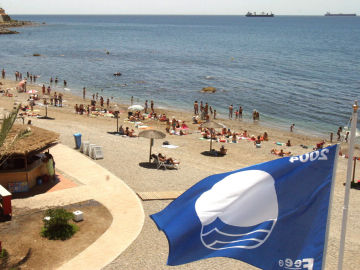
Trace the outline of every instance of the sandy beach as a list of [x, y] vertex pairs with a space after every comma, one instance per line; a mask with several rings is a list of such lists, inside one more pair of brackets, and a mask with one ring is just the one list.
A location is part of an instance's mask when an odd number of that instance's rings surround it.
[[[228, 149], [226, 157], [211, 157], [200, 154], [209, 149], [209, 142], [201, 139], [201, 135], [198, 130], [198, 125], [192, 124], [192, 103], [187, 112], [172, 110], [157, 110], [155, 101], [155, 111], [185, 121], [189, 126], [191, 134], [180, 136], [167, 134], [165, 139], [155, 141], [153, 152], [157, 153], [161, 152], [167, 156], [175, 158], [180, 161], [180, 168], [176, 170], [160, 170], [149, 168], [144, 165], [148, 160], [149, 154], [149, 139], [114, 136], [106, 132], [116, 130], [116, 119], [104, 116], [91, 116], [75, 114], [74, 108], [75, 104], [90, 104], [90, 94], [85, 101], [80, 97], [71, 94], [67, 91], [62, 91], [63, 97], [63, 107], [48, 106], [48, 115], [56, 120], [44, 120], [29, 116], [25, 116], [25, 124], [30, 120], [32, 125], [59, 132], [61, 143], [74, 148], [74, 133], [80, 132], [83, 140], [102, 146], [105, 158], [95, 161], [121, 179], [136, 192], [153, 191], [184, 191], [207, 176], [214, 174], [235, 170], [254, 164], [278, 158], [278, 156], [270, 153], [271, 149], [283, 149], [296, 155], [308, 152], [324, 138], [307, 136], [293, 132], [268, 127], [260, 121], [218, 119], [217, 122], [221, 122], [233, 131], [242, 132], [247, 129], [248, 134], [256, 136], [261, 135], [266, 131], [269, 135], [269, 141], [263, 142], [261, 148], [255, 148], [253, 141], [243, 140], [236, 144], [228, 143], [223, 144]], [[103, 269], [169, 269], [166, 265], [168, 250], [168, 244], [164, 234], [159, 232], [149, 216], [163, 209], [171, 201], [155, 201], [142, 202], [146, 216], [144, 226], [140, 235], [130, 247], [109, 265]], [[340, 235], [340, 228], [342, 216], [342, 208], [346, 173], [347, 159], [339, 157], [331, 216], [330, 233], [328, 252], [328, 260], [325, 269], [336, 269]], [[357, 269], [360, 264], [358, 253], [360, 249], [360, 225], [358, 221], [360, 217], [360, 201], [359, 190], [352, 189], [351, 193], [344, 265], [344, 269]], [[172, 268], [179, 269], [257, 269], [249, 265], [235, 260], [223, 258], [214, 258]], [[0, 96], [0, 107], [9, 110], [13, 107], [14, 102], [26, 102], [30, 94], [16, 92], [17, 82], [8, 80], [0, 80], [3, 84], [0, 89], [9, 89], [13, 96]], [[120, 111], [119, 125], [127, 126], [134, 129], [137, 135], [139, 131], [132, 123], [124, 121], [127, 117], [127, 107], [131, 104], [118, 104]], [[165, 133], [166, 124], [155, 120], [146, 120], [142, 123]], [[34, 108], [34, 112], [45, 116], [45, 109], [40, 99]], [[179, 147], [172, 149], [162, 147], [163, 140]], [[276, 142], [286, 143], [290, 139], [293, 146], [289, 147], [275, 145]], [[27, 89], [36, 89], [42, 97], [40, 87], [36, 85], [28, 85]], [[223, 143], [214, 142], [212, 147], [218, 150]], [[307, 145], [309, 149], [304, 149], [299, 145]], [[356, 172], [356, 179], [360, 179], [360, 173]], [[114, 104], [110, 102], [110, 106], [114, 108]], [[13, 203], [16, 207], [17, 200]], [[20, 118], [18, 122], [23, 123]]]

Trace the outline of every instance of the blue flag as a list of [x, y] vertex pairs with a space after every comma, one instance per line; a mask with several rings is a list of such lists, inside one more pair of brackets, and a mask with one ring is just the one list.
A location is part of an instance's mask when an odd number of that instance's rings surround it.
[[235, 171], [210, 176], [204, 179], [189, 189], [160, 212], [151, 216], [160, 230], [164, 231], [169, 242], [169, 250], [168, 265], [177, 265], [212, 257], [227, 257], [237, 259], [263, 269], [302, 269], [315, 270], [322, 268], [322, 263], [330, 194], [337, 149], [336, 145], [299, 156], [283, 158], [255, 165]]

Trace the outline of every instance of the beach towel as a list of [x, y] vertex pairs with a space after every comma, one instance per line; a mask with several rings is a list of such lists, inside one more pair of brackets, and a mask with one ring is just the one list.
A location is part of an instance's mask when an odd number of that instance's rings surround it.
[[172, 145], [162, 145], [162, 147], [172, 149], [178, 148], [180, 146]]

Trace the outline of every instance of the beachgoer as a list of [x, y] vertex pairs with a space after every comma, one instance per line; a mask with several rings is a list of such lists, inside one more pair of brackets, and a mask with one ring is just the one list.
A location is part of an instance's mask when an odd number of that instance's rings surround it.
[[158, 159], [162, 162], [163, 162], [167, 164], [180, 164], [180, 162], [170, 157], [168, 158], [166, 158], [166, 156], [161, 154], [160, 152], [158, 155]]
[[213, 114], [213, 110], [212, 106], [209, 107], [210, 113], [212, 116]]
[[289, 139], [286, 144], [286, 146], [291, 147], [291, 143]]
[[235, 119], [238, 119], [239, 115], [239, 113], [237, 109], [235, 112]]
[[144, 109], [144, 111], [147, 115], [148, 105], [148, 100], [146, 100], [144, 106], [145, 104]]
[[290, 127], [290, 132], [294, 132], [293, 131], [295, 124], [292, 124]]
[[345, 141], [347, 144], [348, 142], [348, 140], [349, 132], [346, 132]]
[[217, 114], [215, 109], [214, 112], [214, 119], [216, 119], [216, 114]]
[[242, 106], [240, 106], [239, 109], [239, 119], [241, 119], [242, 118], [243, 110]]
[[232, 143], [237, 143], [237, 137], [235, 131], [232, 136]]
[[106, 102], [107, 106], [107, 109], [109, 107], [110, 103], [110, 99], [108, 97]]
[[133, 102], [134, 98], [135, 97], [131, 96], [131, 105], [133, 105]]
[[83, 87], [83, 99], [85, 99], [86, 93], [86, 89], [87, 88]]
[[232, 119], [233, 113], [233, 107], [232, 103], [229, 107], [229, 119]]
[[337, 137], [338, 135], [337, 140], [338, 141], [342, 140], [341, 139], [341, 137], [342, 127], [339, 127], [337, 133]]
[[208, 115], [209, 107], [208, 103], [206, 102], [204, 109], [205, 113], [205, 115]]
[[225, 149], [224, 145], [222, 145], [219, 152], [220, 155], [226, 155], [227, 151], [227, 149]]
[[330, 143], [334, 142], [333, 141], [333, 132], [331, 132], [330, 135]]
[[58, 77], [56, 77], [55, 79], [55, 83], [57, 86], [58, 81]]
[[255, 141], [254, 140], [254, 145], [258, 148], [262, 147], [261, 146], [261, 139], [259, 135]]
[[263, 136], [263, 140], [266, 141], [268, 141], [268, 136], [267, 132], [264, 132]]
[[53, 82], [53, 78], [51, 76], [50, 80], [50, 84], [54, 83]]
[[65, 80], [63, 81], [64, 87], [67, 87], [67, 81]]
[[120, 126], [118, 131], [120, 135], [124, 135], [125, 133], [123, 128], [122, 125]]
[[42, 94], [45, 95], [46, 88], [44, 84], [43, 83], [42, 90]]
[[152, 99], [151, 101], [151, 105], [150, 103], [152, 113], [154, 113], [154, 103]]
[[195, 101], [194, 104], [194, 113], [195, 115], [199, 114], [199, 105], [197, 101]]
[[2, 79], [6, 79], [5, 78], [6, 73], [4, 69], [2, 69]]

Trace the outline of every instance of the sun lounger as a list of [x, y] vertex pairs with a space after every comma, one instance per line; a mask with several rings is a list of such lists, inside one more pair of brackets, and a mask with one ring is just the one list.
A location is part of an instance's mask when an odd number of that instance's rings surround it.
[[167, 161], [163, 161], [159, 160], [158, 156], [154, 154], [152, 154], [151, 157], [153, 159], [153, 163], [155, 163], [157, 167], [157, 169], [160, 169], [162, 166], [165, 170], [168, 169], [177, 169], [179, 168], [179, 164], [170, 164], [165, 162]]

